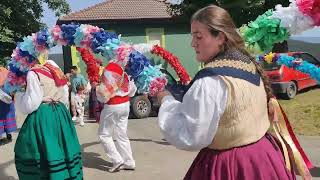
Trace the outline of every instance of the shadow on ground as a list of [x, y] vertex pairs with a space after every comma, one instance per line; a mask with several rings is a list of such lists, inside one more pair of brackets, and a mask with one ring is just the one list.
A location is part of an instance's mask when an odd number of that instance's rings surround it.
[[8, 176], [5, 171], [7, 167], [8, 167], [15, 162], [14, 161], [14, 160], [7, 162], [0, 165], [0, 179], [11, 180], [19, 180], [17, 179], [16, 178], [12, 176]]
[[130, 139], [130, 141], [143, 142], [152, 142], [157, 144], [166, 145], [170, 145], [168, 142], [164, 141], [156, 141], [149, 139]]
[[315, 167], [311, 169], [310, 172], [313, 178], [314, 177], [320, 177], [320, 167]]
[[97, 169], [103, 171], [107, 171], [112, 165], [112, 163], [104, 160], [105, 159], [101, 158], [101, 154], [96, 153], [92, 152], [87, 152], [86, 153], [85, 148], [95, 145], [100, 144], [100, 142], [93, 142], [89, 143], [86, 143], [81, 145], [82, 156], [83, 160], [83, 166], [89, 168]]

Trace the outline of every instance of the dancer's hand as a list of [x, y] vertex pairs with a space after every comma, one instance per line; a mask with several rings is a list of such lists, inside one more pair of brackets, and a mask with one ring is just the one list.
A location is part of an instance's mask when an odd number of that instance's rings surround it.
[[165, 90], [160, 92], [156, 95], [157, 97], [159, 103], [160, 101], [160, 105], [162, 102], [163, 97], [164, 97], [168, 95], [172, 95], [171, 94], [169, 91]]

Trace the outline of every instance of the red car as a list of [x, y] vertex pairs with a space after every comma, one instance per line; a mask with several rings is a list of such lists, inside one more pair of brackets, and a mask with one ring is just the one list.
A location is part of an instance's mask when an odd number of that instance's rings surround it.
[[[299, 71], [295, 70], [284, 65], [279, 65], [276, 63], [269, 64], [265, 63], [263, 63], [263, 67], [265, 70], [271, 82], [271, 87], [273, 90], [274, 94], [279, 94], [283, 96], [287, 99], [292, 99], [297, 93], [297, 92], [301, 90], [310, 87], [315, 86], [319, 83], [314, 79], [313, 79], [308, 75]], [[305, 52], [291, 52], [289, 53], [281, 53], [297, 58], [301, 58], [319, 67], [320, 67], [320, 61], [310, 54]]]

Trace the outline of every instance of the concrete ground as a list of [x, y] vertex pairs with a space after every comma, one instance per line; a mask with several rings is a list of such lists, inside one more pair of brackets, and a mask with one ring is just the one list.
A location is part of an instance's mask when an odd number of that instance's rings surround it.
[[[183, 177], [197, 153], [178, 150], [164, 141], [156, 122], [156, 118], [149, 118], [145, 119], [130, 119], [129, 122], [128, 133], [130, 138], [134, 156], [137, 167], [135, 171], [121, 171], [117, 173], [111, 173], [107, 172], [108, 167], [111, 166], [110, 160], [105, 155], [101, 146], [98, 141], [97, 132], [98, 124], [94, 123], [88, 123], [83, 127], [77, 126], [77, 131], [80, 141], [82, 147], [84, 168], [84, 179], [95, 180], [102, 180], [106, 179], [115, 180], [127, 180], [131, 179], [148, 180], [164, 180], [162, 179], [173, 180], [182, 179]], [[0, 180], [18, 180], [14, 164], [14, 154], [13, 150], [14, 146], [14, 142], [0, 147]], [[320, 179], [320, 137], [299, 137], [301, 143], [310, 158], [317, 167], [312, 170], [313, 179]], [[16, 139], [18, 133], [14, 133], [12, 138]]]

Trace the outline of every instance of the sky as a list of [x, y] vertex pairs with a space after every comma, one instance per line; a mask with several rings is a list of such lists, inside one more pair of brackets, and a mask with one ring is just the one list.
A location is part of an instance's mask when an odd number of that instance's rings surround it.
[[[67, 0], [67, 1], [69, 4], [72, 12], [78, 11], [85, 8], [89, 7], [102, 2], [106, 0]], [[46, 4], [43, 6], [45, 7], [44, 16], [42, 19], [42, 23], [43, 22], [50, 28], [52, 28], [55, 24], [57, 20], [57, 18], [52, 11], [48, 9]], [[320, 27], [319, 27], [312, 29], [304, 32], [304, 33], [297, 35], [293, 36], [293, 38], [312, 37], [316, 37], [320, 38]], [[62, 53], [61, 45], [56, 47], [51, 49], [50, 52], [51, 53]]]
[[[69, 4], [72, 12], [78, 11], [83, 9], [94, 5], [106, 1], [104, 0], [67, 0], [67, 1]], [[44, 17], [41, 19], [43, 23], [45, 23], [48, 27], [50, 29], [55, 25], [58, 18], [57, 18], [52, 10], [48, 9], [47, 5], [45, 3], [44, 5], [44, 9], [45, 9], [44, 13]], [[50, 53], [54, 54], [61, 53], [62, 53], [62, 49], [61, 46], [57, 46], [55, 47], [50, 49]]]
[[317, 27], [306, 31], [299, 35], [295, 35], [297, 36], [310, 37], [320, 37], [320, 27]]
[[[83, 9], [94, 5], [106, 1], [104, 0], [67, 0], [67, 1], [69, 4], [72, 12], [78, 11]], [[44, 16], [42, 19], [42, 22], [46, 23], [48, 26], [50, 28], [54, 26], [58, 18], [56, 17], [53, 11], [49, 10], [46, 4], [44, 4], [45, 9]]]

